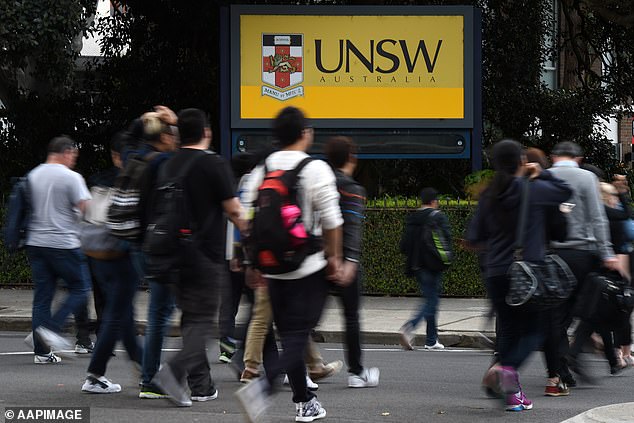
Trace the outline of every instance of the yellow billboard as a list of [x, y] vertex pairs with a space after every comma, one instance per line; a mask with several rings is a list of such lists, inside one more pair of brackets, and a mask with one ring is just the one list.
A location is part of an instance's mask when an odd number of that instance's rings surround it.
[[302, 108], [312, 119], [465, 119], [465, 17], [461, 15], [421, 15], [407, 16], [385, 15], [292, 15], [240, 14], [239, 19], [239, 56], [240, 64], [239, 119], [271, 119], [284, 107], [291, 105]]

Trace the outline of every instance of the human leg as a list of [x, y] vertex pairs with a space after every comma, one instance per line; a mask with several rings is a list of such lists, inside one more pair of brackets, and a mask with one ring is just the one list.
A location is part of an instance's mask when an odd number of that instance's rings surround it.
[[150, 288], [150, 295], [148, 309], [148, 314], [142, 358], [142, 383], [149, 385], [160, 364], [161, 351], [166, 330], [175, 306], [173, 296], [169, 286], [155, 282], [149, 282]]
[[53, 269], [48, 263], [45, 257], [44, 248], [40, 247], [27, 247], [27, 253], [34, 283], [32, 311], [32, 329], [34, 333], [33, 340], [35, 354], [41, 356], [48, 354], [51, 350], [44, 345], [39, 336], [35, 335], [35, 330], [50, 320], [51, 314], [51, 305], [54, 295], [56, 287], [56, 276]]

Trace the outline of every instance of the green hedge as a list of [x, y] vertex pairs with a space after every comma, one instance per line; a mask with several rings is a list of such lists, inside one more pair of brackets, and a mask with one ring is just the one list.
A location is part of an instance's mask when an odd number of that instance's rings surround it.
[[[419, 289], [415, 280], [404, 275], [404, 257], [399, 250], [399, 243], [406, 215], [412, 212], [415, 200], [381, 200], [370, 202], [368, 206], [363, 245], [364, 292], [368, 294], [381, 295], [404, 295], [419, 294]], [[484, 288], [481, 282], [478, 264], [476, 256], [458, 245], [458, 240], [464, 237], [465, 228], [474, 210], [474, 205], [464, 202], [444, 201], [440, 208], [448, 217], [451, 226], [455, 255], [455, 262], [443, 276], [443, 294], [447, 296], [471, 297], [484, 295]]]
[[[400, 253], [398, 247], [406, 215], [414, 210], [417, 205], [415, 200], [397, 199], [370, 201], [365, 226], [365, 234], [363, 242], [364, 292], [373, 295], [418, 295], [419, 291], [415, 280], [404, 275], [404, 258]], [[444, 295], [469, 297], [485, 295], [480, 279], [477, 261], [473, 253], [464, 250], [457, 244], [457, 240], [463, 237], [465, 226], [474, 208], [472, 204], [444, 200], [441, 208], [448, 216], [451, 225], [454, 242], [455, 262], [443, 277]], [[0, 285], [28, 285], [30, 281], [30, 271], [24, 252], [10, 257], [0, 241]], [[0, 222], [4, 221], [4, 208], [0, 207]]]

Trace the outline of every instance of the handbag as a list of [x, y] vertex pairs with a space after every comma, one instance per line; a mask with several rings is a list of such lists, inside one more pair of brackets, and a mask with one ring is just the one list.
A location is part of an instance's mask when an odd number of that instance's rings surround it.
[[554, 307], [566, 301], [575, 289], [577, 282], [571, 270], [564, 260], [555, 254], [547, 254], [542, 262], [530, 262], [523, 259], [523, 248], [525, 237], [525, 228], [528, 215], [529, 201], [529, 181], [524, 177], [520, 203], [520, 215], [516, 235], [514, 261], [506, 272], [509, 279], [509, 290], [506, 297], [506, 303], [510, 306], [519, 307], [519, 306], [539, 308], [543, 309]]
[[112, 201], [113, 189], [101, 186], [94, 186], [91, 190], [92, 199], [88, 203], [81, 223], [80, 221], [80, 232], [79, 236], [82, 250], [87, 256], [99, 259], [111, 259], [119, 257], [123, 255], [127, 248], [127, 242], [111, 235], [110, 229], [106, 224], [108, 210]]

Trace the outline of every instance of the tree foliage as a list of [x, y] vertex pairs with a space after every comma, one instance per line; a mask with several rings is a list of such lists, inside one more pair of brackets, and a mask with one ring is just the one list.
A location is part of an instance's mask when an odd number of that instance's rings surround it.
[[[9, 107], [4, 111], [0, 139], [1, 188], [6, 189], [6, 176], [22, 174], [41, 159], [46, 142], [57, 133], [68, 133], [81, 144], [80, 169], [87, 172], [102, 165], [106, 159], [104, 146], [112, 134], [126, 125], [134, 117], [160, 103], [176, 108], [198, 107], [208, 112], [216, 130], [219, 106], [219, 9], [230, 3], [195, 0], [127, 0], [113, 2], [118, 13], [91, 26], [90, 19], [96, 4], [96, 0], [0, 0], [0, 97]], [[550, 9], [551, 0], [463, 0], [391, 1], [282, 0], [278, 1], [244, 1], [240, 3], [264, 4], [377, 5], [442, 5], [471, 4], [481, 9], [483, 18], [483, 99], [485, 126], [485, 147], [507, 136], [548, 151], [559, 140], [575, 140], [584, 147], [590, 160], [603, 167], [612, 168], [615, 164], [603, 128], [606, 117], [629, 111], [634, 87], [634, 7], [629, 0], [559, 0], [559, 24], [555, 25]], [[421, 186], [431, 184], [443, 187], [443, 191], [459, 196], [470, 165], [465, 161], [405, 161], [364, 161], [359, 172], [373, 194], [415, 194]], [[92, 63], [87, 72], [78, 72], [76, 40], [85, 31], [94, 31], [101, 36], [104, 57]], [[550, 57], [558, 57], [562, 68], [558, 77], [560, 90], [549, 90], [540, 80], [543, 65]], [[554, 42], [551, 47], [547, 42], [549, 35]]]

